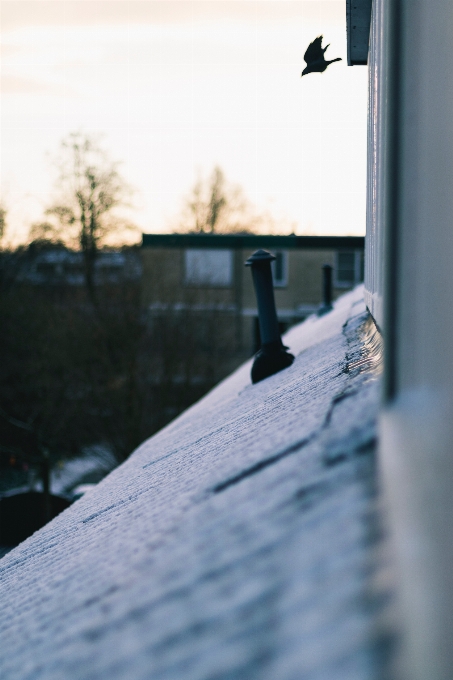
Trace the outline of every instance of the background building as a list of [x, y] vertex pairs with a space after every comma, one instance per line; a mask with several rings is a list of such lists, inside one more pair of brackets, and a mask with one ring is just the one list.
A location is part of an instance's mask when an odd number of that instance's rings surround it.
[[[81, 287], [85, 285], [85, 265], [83, 253], [79, 251], [75, 251], [64, 246], [56, 246], [52, 244], [37, 247], [32, 244], [22, 256], [21, 260], [14, 263], [17, 281], [26, 284], [46, 286], [76, 286]], [[109, 285], [127, 281], [132, 282], [138, 282], [141, 277], [140, 259], [135, 250], [130, 248], [121, 251], [107, 250], [98, 251], [94, 266], [95, 285]], [[3, 259], [7, 260], [9, 254], [5, 254]], [[9, 264], [5, 261], [5, 267]]]
[[[143, 304], [153, 318], [183, 313], [191, 316], [191, 322], [207, 329], [212, 350], [217, 343], [223, 347], [223, 364], [219, 368], [219, 378], [227, 374], [241, 362], [259, 349], [260, 343], [255, 293], [250, 273], [244, 266], [245, 261], [256, 249], [265, 248], [276, 254], [276, 259], [272, 266], [277, 312], [282, 332], [317, 311], [322, 302], [322, 264], [330, 264], [333, 268], [333, 299], [363, 281], [364, 237], [325, 237], [303, 236], [176, 234], [162, 235], [144, 234], [142, 244]], [[209, 328], [215, 319], [215, 328]]]

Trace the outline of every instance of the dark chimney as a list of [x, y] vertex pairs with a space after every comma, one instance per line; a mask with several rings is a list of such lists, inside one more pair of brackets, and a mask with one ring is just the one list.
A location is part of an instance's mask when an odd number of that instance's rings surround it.
[[261, 342], [261, 348], [255, 356], [251, 373], [252, 383], [258, 382], [270, 376], [291, 365], [294, 360], [294, 356], [285, 350], [289, 349], [283, 345], [279, 330], [274, 296], [271, 267], [271, 262], [277, 258], [269, 252], [264, 250], [258, 250], [245, 262], [246, 266], [251, 266], [254, 285], [257, 301]]
[[324, 264], [322, 268], [323, 272], [323, 300], [322, 304], [319, 309], [317, 314], [320, 316], [332, 310], [333, 309], [332, 302], [332, 277], [333, 267], [328, 264]]

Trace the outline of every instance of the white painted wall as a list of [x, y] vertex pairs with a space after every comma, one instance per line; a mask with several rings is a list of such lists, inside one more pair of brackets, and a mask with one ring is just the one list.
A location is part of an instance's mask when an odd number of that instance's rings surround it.
[[[404, 626], [404, 638], [401, 673], [406, 680], [452, 680], [453, 656], [453, 361], [451, 349], [453, 342], [453, 52], [450, 41], [453, 34], [453, 3], [449, 0], [375, 0], [370, 65], [370, 98], [368, 219], [367, 236], [367, 305], [383, 327], [387, 349], [387, 375], [392, 385], [381, 420], [381, 461], [390, 510], [390, 516], [399, 568], [399, 588]], [[396, 251], [395, 288], [386, 288], [383, 308], [384, 279]], [[396, 96], [388, 100], [388, 73], [397, 78]], [[388, 310], [394, 301], [393, 328], [388, 328]], [[393, 245], [383, 237], [397, 234]], [[393, 28], [396, 32], [394, 44], [390, 39]], [[393, 146], [387, 146], [394, 130]], [[396, 164], [390, 164], [395, 151]]]

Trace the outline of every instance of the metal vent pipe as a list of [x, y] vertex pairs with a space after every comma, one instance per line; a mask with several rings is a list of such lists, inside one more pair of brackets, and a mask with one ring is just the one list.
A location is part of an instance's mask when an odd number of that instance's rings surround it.
[[268, 251], [259, 249], [244, 264], [251, 267], [253, 280], [257, 301], [261, 342], [261, 348], [256, 355], [251, 373], [252, 382], [256, 383], [270, 376], [291, 365], [294, 360], [294, 356], [285, 350], [289, 349], [283, 345], [279, 329], [275, 303], [271, 267], [271, 262], [277, 258]]
[[332, 310], [332, 299], [333, 295], [332, 278], [333, 267], [327, 263], [322, 266], [323, 288], [323, 301], [321, 306], [318, 311], [318, 317]]

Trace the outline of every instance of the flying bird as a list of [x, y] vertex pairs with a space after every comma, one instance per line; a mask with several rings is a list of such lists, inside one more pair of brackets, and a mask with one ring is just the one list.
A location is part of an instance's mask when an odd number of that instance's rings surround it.
[[309, 44], [304, 56], [304, 59], [307, 65], [305, 69], [302, 72], [301, 77], [312, 72], [317, 72], [322, 73], [327, 69], [328, 65], [334, 62], [342, 60], [341, 58], [336, 58], [327, 62], [324, 57], [325, 52], [329, 46], [329, 44], [324, 48], [322, 48], [322, 44], [323, 36], [321, 35]]

